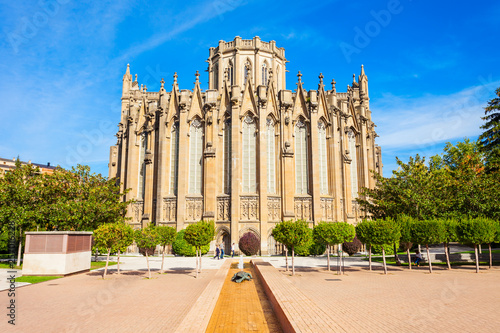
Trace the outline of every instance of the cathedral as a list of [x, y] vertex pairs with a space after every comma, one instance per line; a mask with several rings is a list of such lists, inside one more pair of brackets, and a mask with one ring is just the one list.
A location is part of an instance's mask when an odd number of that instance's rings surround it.
[[298, 72], [296, 91], [287, 90], [285, 49], [277, 46], [275, 41], [265, 42], [258, 37], [247, 40], [237, 37], [232, 42], [221, 41], [209, 50], [208, 67], [209, 79], [208, 90], [201, 91], [198, 70], [193, 90], [179, 89], [175, 73], [172, 87], [168, 92], [162, 78], [160, 91], [150, 91], [131, 75], [129, 65], [123, 78], [123, 90], [117, 144], [110, 149], [109, 177], [118, 179], [122, 190], [130, 189], [125, 199], [134, 199], [128, 210], [129, 223], [136, 229], [152, 224], [174, 226], [178, 231], [200, 220], [214, 220], [216, 228], [216, 244], [222, 244], [227, 251], [245, 232], [253, 232], [261, 241], [261, 254], [276, 254], [278, 246], [270, 234], [275, 224], [283, 220], [304, 219], [312, 227], [321, 221], [345, 221], [355, 223], [364, 217], [355, 200], [362, 187], [373, 188], [376, 184], [370, 170], [382, 174], [381, 148], [375, 144], [376, 133], [369, 105], [368, 80], [363, 67], [346, 92], [337, 92], [334, 79], [329, 90], [323, 82], [323, 74], [318, 75], [318, 89], [306, 91]]

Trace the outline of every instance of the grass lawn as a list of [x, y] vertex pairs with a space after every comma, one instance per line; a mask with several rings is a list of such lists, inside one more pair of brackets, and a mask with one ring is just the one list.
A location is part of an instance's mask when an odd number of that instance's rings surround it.
[[[102, 268], [106, 266], [106, 261], [99, 261], [95, 262], [91, 262], [91, 266], [90, 270], [92, 270]], [[114, 262], [110, 261], [108, 264], [108, 267], [112, 265], [116, 265], [117, 263], [118, 262]], [[122, 264], [124, 263], [119, 263]]]
[[[11, 268], [8, 262], [1, 262], [0, 264], [0, 268], [6, 269], [10, 269]], [[14, 265], [13, 269], [22, 269], [22, 263], [21, 266], [18, 266]]]
[[[468, 262], [464, 261], [456, 262], [453, 261], [449, 263], [453, 266], [467, 265], [471, 265], [475, 266], [475, 262]], [[393, 255], [391, 259], [386, 257], [386, 263], [389, 265], [396, 265], [396, 260], [395, 262]], [[445, 262], [432, 262], [433, 267], [434, 266], [445, 266], [448, 264]], [[372, 257], [372, 261], [375, 262], [383, 262], [383, 258], [381, 257]], [[482, 265], [489, 265], [489, 262], [484, 261], [480, 261], [479, 264]], [[422, 266], [428, 266], [428, 262], [424, 262], [419, 265]], [[408, 263], [402, 263], [401, 267], [402, 266], [408, 266]], [[500, 263], [496, 262], [493, 262], [493, 265], [497, 265]], [[368, 262], [368, 258], [364, 260]]]
[[[483, 248], [482, 250], [482, 254], [489, 254], [489, 249], [485, 249]], [[475, 253], [473, 249], [472, 251], [467, 251], [457, 252], [460, 253], [473, 253], [471, 254]], [[491, 251], [493, 252], [491, 253], [500, 253], [500, 249], [495, 249]]]
[[51, 280], [60, 278], [63, 276], [22, 276], [16, 278], [16, 282], [23, 282], [32, 283], [37, 283]]

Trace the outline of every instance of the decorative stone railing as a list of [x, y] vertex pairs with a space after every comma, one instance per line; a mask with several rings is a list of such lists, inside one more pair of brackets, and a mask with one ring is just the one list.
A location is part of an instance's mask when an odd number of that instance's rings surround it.
[[240, 196], [240, 212], [241, 220], [246, 221], [258, 221], [259, 219], [259, 209], [258, 196]]
[[268, 211], [268, 221], [273, 222], [277, 222], [281, 220], [281, 197], [277, 196], [269, 196], [268, 199], [267, 203]]
[[308, 196], [307, 197], [303, 196], [304, 197], [295, 197], [294, 204], [295, 218], [297, 219], [301, 219], [307, 221], [312, 221], [312, 198]]
[[202, 219], [203, 205], [203, 197], [199, 196], [201, 197], [186, 197], [186, 221], [199, 221]]
[[333, 198], [330, 198], [322, 197], [320, 201], [320, 205], [322, 220], [325, 221], [333, 221], [334, 219], [334, 202]]
[[231, 198], [228, 194], [223, 196], [218, 196], [217, 199], [217, 217], [216, 217], [218, 221], [229, 221], [231, 216], [230, 210], [231, 208]]
[[168, 222], [175, 222], [176, 220], [177, 206], [177, 198], [175, 197], [164, 197], [163, 202], [163, 221]]

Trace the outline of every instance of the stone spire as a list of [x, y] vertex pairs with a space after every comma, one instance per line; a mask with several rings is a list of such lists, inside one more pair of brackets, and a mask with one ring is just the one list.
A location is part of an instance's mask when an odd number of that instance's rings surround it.
[[159, 89], [164, 90], [164, 80], [162, 77], [161, 82], [161, 88]]
[[195, 75], [196, 79], [195, 84], [199, 84], [199, 77], [200, 75], [198, 70], [197, 70]]
[[336, 93], [336, 83], [335, 79], [332, 79], [331, 83], [332, 87], [332, 92], [335, 93]]
[[127, 64], [127, 67], [125, 75], [130, 75], [130, 64]]
[[320, 73], [320, 75], [318, 77], [320, 81], [319, 80], [318, 90], [322, 89], [324, 87], [323, 80], [324, 77], [322, 73]]

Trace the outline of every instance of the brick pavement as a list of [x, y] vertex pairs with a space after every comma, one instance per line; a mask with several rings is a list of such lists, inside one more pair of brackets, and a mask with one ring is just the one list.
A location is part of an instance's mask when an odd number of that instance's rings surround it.
[[[194, 272], [187, 270], [171, 270], [162, 275], [154, 273], [151, 280], [145, 279], [145, 270], [124, 272], [121, 276], [113, 274], [103, 281], [99, 272], [95, 271], [19, 288], [17, 289], [16, 304], [18, 305], [15, 329], [7, 323], [6, 316], [2, 313], [0, 324], [0, 332], [129, 332], [174, 332], [193, 305], [216, 274], [217, 270], [204, 270], [197, 280], [194, 276]], [[7, 292], [3, 290], [0, 294], [1, 307], [8, 302]]]
[[277, 333], [282, 332], [280, 325], [264, 292], [261, 281], [257, 276], [255, 270], [249, 262], [245, 262], [243, 270], [253, 275], [252, 281], [244, 281], [241, 283], [236, 283], [231, 281], [232, 276], [240, 270], [237, 266], [237, 261], [233, 261], [231, 268], [227, 274], [224, 285], [221, 292], [206, 332], [228, 333], [243, 332], [268, 332]]
[[[412, 270], [391, 267], [388, 275], [384, 275], [379, 267], [374, 271], [350, 267], [345, 275], [338, 275], [323, 268], [298, 268], [296, 276], [290, 276], [290, 272], [279, 269], [283, 281], [275, 275], [277, 270], [268, 266], [262, 271], [267, 281], [274, 284], [274, 293], [286, 306], [295, 305], [293, 310], [302, 314], [291, 317], [297, 322], [304, 322], [305, 318], [314, 317], [316, 311], [316, 320], [334, 323], [337, 327], [333, 329], [318, 327], [311, 318], [305, 324], [314, 326], [313, 332], [496, 332], [500, 332], [500, 267], [495, 267], [490, 270], [482, 269], [480, 274], [474, 273], [474, 267], [463, 266], [450, 271], [436, 267], [434, 273], [429, 274], [426, 267]], [[313, 307], [307, 302], [313, 301]], [[308, 329], [300, 329], [301, 333]]]

